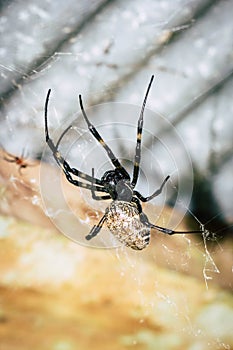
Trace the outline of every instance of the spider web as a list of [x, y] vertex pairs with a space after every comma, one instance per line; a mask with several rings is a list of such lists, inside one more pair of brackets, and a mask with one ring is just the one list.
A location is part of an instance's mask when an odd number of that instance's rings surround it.
[[[82, 94], [90, 118], [126, 167], [132, 172], [132, 160], [134, 156], [137, 119], [147, 84], [152, 73], [156, 75], [155, 82], [148, 98], [143, 137], [140, 179], [137, 189], [144, 194], [152, 192], [167, 174], [171, 174], [171, 180], [163, 194], [152, 202], [155, 209], [152, 216], [149, 209], [150, 220], [161, 220], [163, 226], [174, 228], [185, 220], [186, 212], [203, 232], [201, 240], [194, 240], [187, 235], [181, 237], [184, 243], [179, 252], [184, 270], [190, 268], [192, 251], [201, 252], [202, 261], [199, 267], [207, 290], [211, 279], [216, 280], [216, 275], [221, 275], [221, 269], [215, 261], [214, 252], [217, 246], [225, 254], [225, 247], [217, 234], [221, 228], [213, 229], [217, 213], [201, 218], [192, 207], [192, 189], [196, 174], [193, 175], [192, 163], [204, 175], [212, 173], [211, 184], [225, 227], [232, 225], [232, 201], [228, 196], [229, 189], [228, 170], [223, 171], [232, 160], [232, 109], [231, 104], [233, 68], [229, 64], [231, 41], [231, 9], [230, 2], [223, 2], [219, 5], [208, 1], [174, 1], [167, 6], [164, 2], [119, 1], [110, 2], [95, 15], [91, 14], [74, 28], [72, 24], [59, 28], [59, 20], [55, 20], [54, 31], [61, 33], [59, 37], [48, 34], [48, 42], [42, 40], [43, 32], [37, 38], [37, 45], [29, 45], [33, 35], [25, 33], [16, 36], [19, 44], [4, 53], [13, 37], [5, 35], [0, 59], [2, 100], [1, 143], [7, 151], [19, 155], [24, 147], [32, 158], [37, 158], [53, 163], [51, 153], [45, 146], [43, 124], [44, 99], [48, 88], [52, 88], [49, 117], [51, 134], [56, 141], [67, 125], [74, 121], [73, 127], [62, 141], [60, 149], [62, 154], [67, 157], [74, 166], [90, 174], [92, 164], [98, 164], [95, 170], [99, 178], [109, 167], [109, 161], [101, 148], [89, 134], [80, 114], [75, 113], [79, 108], [77, 100], [78, 93]], [[156, 305], [149, 304], [144, 294], [143, 262], [150, 258], [155, 265], [159, 260], [151, 247], [156, 245], [163, 252], [164, 266], [180, 271], [180, 264], [175, 260], [178, 248], [168, 245], [168, 237], [163, 237], [160, 243], [152, 242], [148, 255], [146, 251], [139, 256], [113, 241], [104, 229], [94, 247], [118, 247], [109, 253], [118, 256], [119, 272], [124, 282], [129, 268], [142, 304], [156, 312]], [[42, 190], [42, 195], [51, 193], [46, 190], [52, 188], [53, 194], [47, 197], [46, 213], [61, 229], [64, 234], [81, 244], [86, 244], [84, 237], [92, 225], [88, 215], [84, 218], [74, 214], [72, 206], [62, 207], [61, 203], [66, 200], [60, 177], [56, 179], [46, 173], [41, 167], [42, 188], [44, 179], [50, 180]], [[186, 302], [186, 311], [181, 311], [171, 295], [161, 292], [155, 278], [154, 292], [160, 300], [170, 306], [172, 312], [177, 318], [185, 318], [187, 327], [183, 330], [200, 336], [189, 316], [189, 306]], [[82, 199], [99, 220], [107, 204], [92, 201], [90, 194], [81, 190]], [[214, 336], [209, 348], [230, 348], [227, 343]], [[34, 26], [26, 21], [27, 10], [21, 8], [20, 15], [21, 21], [28, 28]], [[23, 177], [19, 180], [13, 176], [9, 179], [17, 189], [24, 181]], [[165, 218], [163, 208], [171, 203], [174, 211]], [[25, 195], [25, 200], [31, 201], [33, 207], [41, 200], [36, 195], [32, 198]], [[126, 340], [135, 345], [144, 340], [134, 337]], [[1, 25], [8, 22], [9, 11], [3, 17]], [[48, 12], [49, 21], [53, 21], [55, 17], [52, 11]], [[223, 195], [219, 197], [221, 185], [225, 188]], [[209, 221], [213, 221], [212, 229], [207, 230]], [[143, 325], [146, 315], [139, 320]], [[44, 28], [49, 27], [49, 22], [45, 22]], [[206, 200], [202, 195], [199, 203]], [[77, 238], [77, 224], [80, 232]]]

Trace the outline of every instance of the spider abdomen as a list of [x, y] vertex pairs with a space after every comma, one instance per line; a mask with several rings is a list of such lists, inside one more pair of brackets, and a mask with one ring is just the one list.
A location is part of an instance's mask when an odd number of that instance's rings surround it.
[[113, 201], [107, 209], [106, 212], [106, 224], [111, 233], [123, 244], [136, 250], [141, 250], [145, 248], [149, 244], [150, 236], [150, 228], [148, 227], [142, 222], [140, 220], [139, 212], [137, 207], [134, 203], [130, 202], [122, 201]]

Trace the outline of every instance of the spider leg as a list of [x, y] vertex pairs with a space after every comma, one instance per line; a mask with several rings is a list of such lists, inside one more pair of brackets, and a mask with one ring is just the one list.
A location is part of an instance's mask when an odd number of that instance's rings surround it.
[[4, 152], [4, 154], [6, 154], [6, 156], [4, 155], [5, 156], [1, 157], [3, 159], [9, 162], [16, 162], [14, 161], [20, 157], [15, 156], [15, 155], [8, 152], [6, 150], [0, 142], [0, 146]]
[[[94, 177], [94, 171], [92, 175], [92, 176], [85, 174], [86, 175], [85, 179], [91, 182], [93, 186], [94, 182], [95, 183], [102, 185], [102, 181]], [[73, 175], [81, 177], [80, 174], [81, 172], [74, 168], [70, 168], [68, 163], [63, 159], [63, 164], [66, 163], [67, 171], [71, 172]], [[58, 149], [58, 147], [61, 141], [64, 136], [72, 126], [73, 125], [69, 125], [63, 132], [60, 136], [55, 147]], [[105, 199], [110, 199], [111, 197], [107, 198]], [[97, 199], [93, 197], [94, 196], [91, 196], [95, 199]], [[102, 199], [99, 197], [98, 197], [98, 198]]]
[[90, 240], [97, 235], [100, 231], [103, 225], [105, 220], [106, 220], [106, 216], [104, 215], [101, 219], [97, 225], [94, 225], [89, 233], [85, 238], [88, 240]]
[[[82, 177], [80, 174], [83, 173], [74, 168], [71, 168], [67, 162], [63, 159], [63, 164], [66, 166], [67, 170], [68, 171], [72, 173], [73, 175], [77, 176]], [[91, 182], [92, 184], [95, 183], [102, 185], [102, 181], [94, 177], [94, 175], [90, 176], [87, 174], [85, 174], [85, 178], [84, 176], [83, 178]], [[73, 125], [69, 125], [63, 132], [60, 136], [56, 144], [55, 148], [58, 149], [58, 147], [61, 141], [64, 136], [72, 126]]]
[[[47, 95], [45, 105], [45, 133], [46, 141], [53, 154], [54, 157], [58, 164], [63, 170], [66, 176], [68, 171], [74, 175], [86, 180], [86, 181], [93, 182], [93, 178], [89, 175], [83, 172], [78, 170], [79, 169], [71, 168], [69, 165], [61, 155], [58, 149], [59, 144], [62, 138], [68, 130], [69, 130], [70, 126], [67, 128], [65, 130], [60, 137], [57, 143], [57, 145], [55, 145], [51, 138], [50, 139], [48, 128], [48, 106], [51, 89], [49, 89]], [[101, 180], [95, 178], [93, 183], [99, 184], [97, 185], [102, 185], [102, 184]], [[83, 183], [85, 185], [80, 187], [91, 189], [91, 185], [85, 186], [87, 184]], [[73, 182], [68, 179], [68, 177], [67, 176], [68, 181]], [[80, 182], [78, 181], [78, 183], [82, 183]]]
[[152, 84], [154, 77], [154, 75], [152, 75], [151, 79], [146, 92], [142, 106], [138, 122], [137, 135], [137, 140], [135, 154], [134, 165], [133, 174], [133, 178], [131, 183], [133, 188], [135, 187], [138, 179], [139, 172], [139, 168], [141, 157], [141, 141], [143, 125], [143, 119], [144, 111], [146, 104], [147, 98]]
[[133, 193], [143, 202], [147, 202], [149, 201], [160, 194], [161, 194], [162, 191], [164, 186], [170, 177], [171, 176], [167, 176], [161, 185], [159, 189], [158, 189], [151, 195], [147, 197], [145, 197], [138, 192], [139, 191], [134, 191]]
[[[95, 194], [95, 189], [94, 182], [92, 182], [92, 189], [91, 187], [92, 198], [96, 200], [106, 200], [111, 199], [111, 196], [110, 195], [98, 196]], [[92, 179], [94, 179], [94, 168], [92, 168]]]
[[20, 175], [22, 175], [22, 169], [25, 169], [27, 166], [27, 164], [22, 164], [19, 166], [19, 170], [18, 170]]
[[191, 234], [202, 233], [205, 231], [200, 230], [182, 231], [176, 231], [171, 229], [160, 227], [162, 226], [155, 225], [149, 222], [149, 221], [145, 213], [141, 212], [140, 215], [140, 221], [150, 228], [155, 229], [159, 231], [164, 233], [165, 234], [171, 235], [178, 234]]
[[177, 231], [165, 228], [149, 223], [151, 228], [154, 229], [158, 230], [159, 231], [164, 233], [165, 234], [171, 235], [176, 234], [189, 234], [204, 233], [204, 231], [200, 230], [183, 231]]
[[124, 175], [128, 178], [129, 178], [129, 175], [125, 168], [121, 165], [119, 161], [114, 154], [110, 148], [105, 142], [94, 126], [89, 120], [84, 109], [81, 95], [79, 95], [79, 101], [81, 110], [84, 118], [88, 126], [88, 128], [91, 133], [99, 143], [100, 143], [107, 153], [114, 167], [120, 169]]
[[107, 190], [103, 187], [98, 186], [94, 186], [88, 183], [86, 183], [73, 179], [69, 172], [63, 164], [60, 164], [61, 167], [68, 181], [74, 185], [80, 187], [88, 189], [92, 191], [94, 187], [95, 192], [96, 191], [103, 192], [107, 192]]
[[61, 141], [64, 136], [72, 126], [73, 125], [69, 125], [62, 133], [59, 138], [55, 147], [56, 147], [57, 150]]
[[26, 153], [25, 148], [22, 149], [21, 158], [26, 158], [27, 157]]
[[[8, 157], [4, 157], [2, 158], [8, 162], [15, 163], [16, 161], [15, 156], [14, 159], [6, 158]], [[9, 156], [9, 155], [8, 154], [8, 156]]]
[[15, 159], [16, 157], [16, 156], [6, 151], [2, 145], [0, 144], [1, 147], [6, 155], [11, 158]]

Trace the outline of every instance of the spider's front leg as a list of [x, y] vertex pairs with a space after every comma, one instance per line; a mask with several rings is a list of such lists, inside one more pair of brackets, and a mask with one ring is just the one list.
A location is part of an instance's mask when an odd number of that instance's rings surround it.
[[[93, 181], [92, 180], [91, 187], [92, 185], [91, 189], [92, 197], [94, 200], [106, 200], [111, 199], [111, 196], [110, 195], [98, 196], [95, 194], [96, 188], [95, 184], [94, 186], [94, 181]], [[92, 168], [92, 179], [94, 180], [94, 172], [94, 168]]]
[[73, 179], [71, 175], [72, 174], [85, 180], [96, 184], [101, 186], [96, 186], [96, 190], [103, 192], [106, 192], [102, 186], [102, 184], [101, 180], [94, 178], [94, 179], [89, 175], [77, 169], [73, 168], [71, 168], [67, 161], [64, 159], [58, 150], [58, 146], [61, 140], [70, 127], [66, 128], [65, 130], [60, 137], [57, 143], [57, 145], [56, 146], [51, 138], [50, 139], [48, 128], [48, 106], [51, 89], [49, 89], [47, 95], [45, 105], [45, 111], [44, 115], [45, 119], [45, 132], [46, 142], [51, 150], [55, 159], [58, 164], [62, 169], [65, 174], [68, 181], [76, 186], [86, 188], [90, 190], [93, 186], [90, 184], [84, 182], [78, 181]]
[[101, 145], [105, 150], [107, 153], [107, 154], [115, 168], [119, 169], [124, 175], [125, 177], [129, 177], [129, 175], [125, 168], [121, 165], [119, 161], [114, 154], [111, 149], [106, 143], [101, 136], [93, 124], [90, 122], [84, 109], [81, 95], [79, 95], [79, 101], [81, 110], [84, 118], [88, 126], [88, 128], [91, 133], [94, 137]]

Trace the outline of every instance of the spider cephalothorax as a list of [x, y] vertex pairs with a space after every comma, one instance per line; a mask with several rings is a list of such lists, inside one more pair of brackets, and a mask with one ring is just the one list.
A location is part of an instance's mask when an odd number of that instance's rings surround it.
[[[126, 198], [131, 198], [132, 196], [132, 188], [130, 182], [130, 178], [127, 173], [126, 175], [121, 173], [123, 172], [122, 171], [118, 169], [107, 171], [106, 171], [102, 177], [101, 180], [103, 185], [106, 190], [110, 195], [112, 199], [117, 200], [115, 199]], [[127, 191], [129, 195], [126, 194]], [[122, 200], [126, 200], [128, 199], [124, 199]]]
[[[97, 235], [101, 229], [104, 223], [115, 237], [122, 243], [136, 250], [140, 250], [146, 247], [149, 243], [151, 229], [156, 229], [166, 234], [198, 233], [202, 231], [176, 231], [158, 226], [151, 223], [143, 212], [140, 202], [147, 202], [160, 194], [169, 177], [168, 175], [159, 188], [149, 196], [145, 197], [135, 189], [139, 175], [139, 169], [141, 157], [141, 142], [143, 126], [143, 119], [144, 111], [147, 99], [154, 77], [152, 76], [148, 87], [145, 96], [138, 121], [136, 146], [132, 179], [127, 171], [122, 165], [105, 142], [94, 126], [89, 120], [83, 107], [81, 95], [79, 95], [79, 100], [82, 113], [90, 132], [102, 146], [105, 150], [113, 166], [113, 170], [106, 171], [100, 179], [94, 177], [94, 168], [92, 168], [92, 175], [89, 175], [75, 168], [71, 168], [67, 161], [63, 158], [58, 149], [60, 141], [70, 127], [65, 130], [60, 137], [56, 145], [49, 136], [47, 114], [48, 116], [48, 103], [51, 90], [49, 90], [47, 96], [45, 104], [45, 131], [46, 141], [51, 150], [56, 161], [63, 171], [68, 181], [76, 186], [91, 190], [93, 200], [107, 200], [112, 199], [111, 204], [106, 208], [105, 213], [97, 225], [94, 226], [86, 237], [88, 241]], [[96, 194], [96, 192], [105, 193], [104, 195]], [[77, 179], [73, 179], [72, 175], [77, 177]]]

